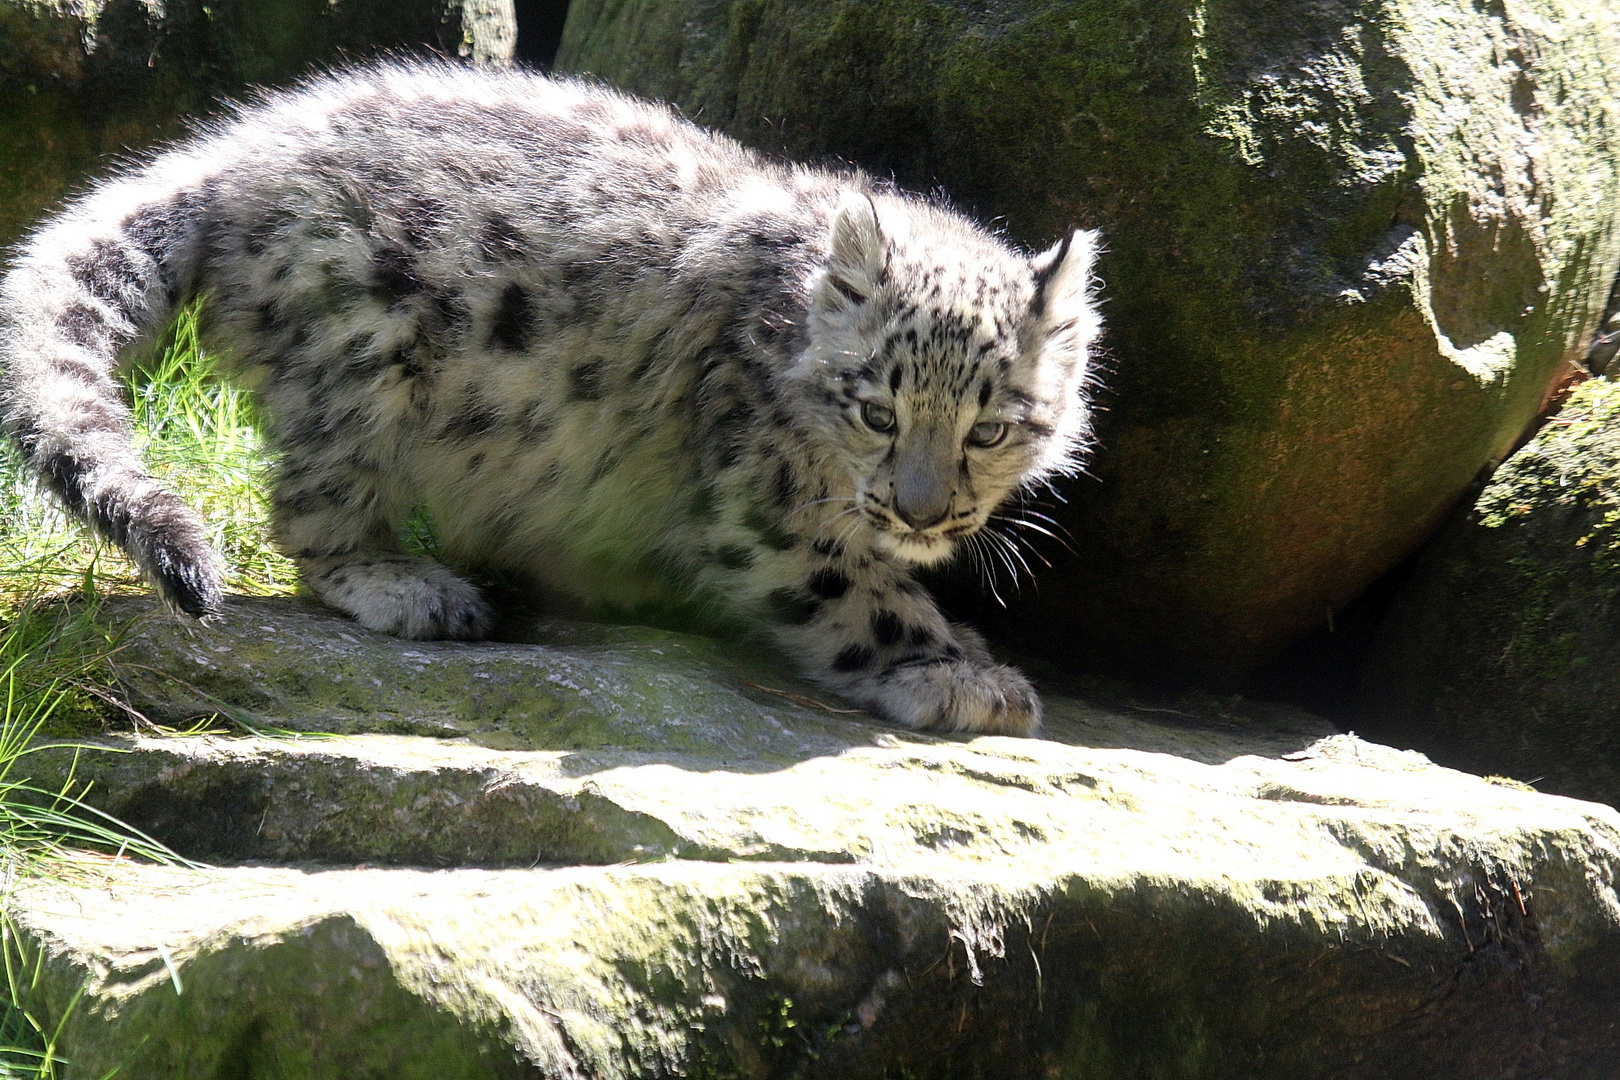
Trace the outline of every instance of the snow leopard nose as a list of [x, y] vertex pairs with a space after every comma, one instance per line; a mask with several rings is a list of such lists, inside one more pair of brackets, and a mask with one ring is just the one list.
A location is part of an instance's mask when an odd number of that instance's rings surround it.
[[915, 507], [897, 500], [896, 512], [905, 523], [917, 531], [923, 531], [937, 524], [945, 518], [949, 506], [948, 499], [936, 506], [930, 504], [928, 508], [920, 511]]
[[897, 515], [914, 530], [925, 530], [941, 522], [948, 513], [953, 494], [955, 468], [951, 461], [926, 460], [902, 462], [896, 481], [894, 508]]

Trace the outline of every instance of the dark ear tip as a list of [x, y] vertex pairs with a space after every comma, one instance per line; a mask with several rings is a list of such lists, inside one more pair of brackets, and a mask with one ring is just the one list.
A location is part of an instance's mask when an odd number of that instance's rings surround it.
[[1031, 264], [1035, 283], [1037, 290], [1043, 289], [1056, 271], [1068, 257], [1077, 230], [1071, 229], [1066, 231], [1056, 245], [1032, 259]]
[[1060, 268], [1064, 267], [1074, 253], [1077, 240], [1079, 243], [1079, 258], [1088, 266], [1099, 250], [1098, 231], [1070, 225], [1064, 232], [1056, 244], [1030, 260], [1035, 284], [1038, 292], [1042, 292]]

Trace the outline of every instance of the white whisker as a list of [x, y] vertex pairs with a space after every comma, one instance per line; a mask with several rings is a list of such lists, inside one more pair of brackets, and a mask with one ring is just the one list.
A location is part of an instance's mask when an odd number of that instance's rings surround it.
[[1033, 571], [1015, 544], [1006, 536], [993, 528], [986, 530], [986, 535], [997, 543], [997, 548], [1008, 563], [1008, 567], [1013, 576], [1014, 589], [1018, 589], [1020, 579], [1016, 568], [1012, 567], [1011, 559], [1016, 559], [1026, 575], [1033, 577]]

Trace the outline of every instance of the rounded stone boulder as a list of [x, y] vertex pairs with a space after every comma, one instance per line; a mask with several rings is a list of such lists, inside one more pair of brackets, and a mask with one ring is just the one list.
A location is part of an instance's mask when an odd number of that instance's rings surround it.
[[1604, 378], [1579, 386], [1556, 418], [1494, 475], [1465, 518], [1457, 520], [1424, 556], [1384, 622], [1365, 673], [1363, 731], [1381, 740], [1420, 749], [1447, 765], [1531, 781], [1544, 790], [1620, 805], [1620, 471], [1620, 387]]
[[1414, 551], [1483, 469], [1505, 457], [1589, 344], [1620, 261], [1620, 25], [1608, 0], [1478, 3], [1450, 0], [1299, 3], [1009, 0], [988, 6], [933, 0], [575, 0], [557, 66], [681, 105], [693, 118], [773, 154], [846, 160], [915, 188], [936, 189], [1036, 250], [1075, 224], [1101, 228], [1109, 251], [1100, 265], [1107, 329], [1093, 473], [1009, 516], [1070, 537], [1066, 546], [1014, 523], [1039, 588], [997, 583], [1006, 613], [986, 602], [974, 618], [1022, 648], [1131, 675], [1234, 685]]
[[92, 173], [105, 170], [117, 155], [184, 132], [184, 118], [204, 115], [253, 86], [283, 84], [320, 65], [404, 50], [499, 64], [511, 60], [516, 31], [510, 0], [254, 0], [244, 3], [191, 0], [119, 0], [91, 3], [74, 0], [0, 0], [0, 246], [13, 242], [54, 203]]

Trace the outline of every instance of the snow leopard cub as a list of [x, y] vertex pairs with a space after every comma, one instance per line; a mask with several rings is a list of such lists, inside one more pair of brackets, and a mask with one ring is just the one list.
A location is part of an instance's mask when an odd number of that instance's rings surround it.
[[1031, 260], [954, 213], [853, 174], [775, 163], [652, 105], [582, 82], [437, 65], [395, 64], [350, 71], [262, 101], [88, 193], [34, 233], [0, 284], [0, 390], [6, 424], [45, 485], [98, 532], [126, 549], [172, 606], [197, 617], [221, 610], [220, 567], [196, 515], [155, 482], [136, 457], [114, 367], [124, 345], [163, 326], [178, 304], [203, 295], [211, 345], [257, 386], [280, 461], [272, 498], [275, 534], [318, 597], [369, 628], [412, 638], [481, 638], [492, 624], [486, 599], [455, 569], [405, 553], [400, 521], [425, 505], [454, 567], [516, 574], [595, 611], [634, 619], [674, 602], [765, 632], [813, 678], [889, 719], [917, 727], [1025, 734], [1039, 729], [1040, 701], [1020, 672], [993, 661], [975, 633], [948, 624], [908, 569], [945, 560], [1013, 490], [1073, 467], [1089, 428], [1083, 386], [1097, 318], [1088, 294], [1093, 236], [1078, 231]]

